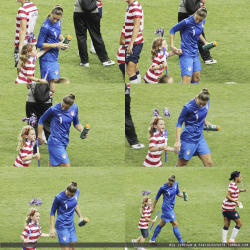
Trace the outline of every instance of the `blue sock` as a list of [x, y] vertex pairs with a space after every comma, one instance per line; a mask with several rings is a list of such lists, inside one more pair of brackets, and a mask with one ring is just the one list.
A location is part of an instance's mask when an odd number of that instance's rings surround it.
[[190, 81], [192, 82], [191, 83], [196, 84], [200, 83], [198, 82]]
[[178, 227], [173, 227], [173, 231], [175, 235], [175, 236], [179, 242], [179, 243], [183, 243], [183, 241], [180, 234]]
[[158, 224], [155, 229], [153, 235], [151, 239], [151, 241], [155, 241], [156, 238], [160, 232], [162, 228], [159, 224]]
[[139, 75], [141, 73], [138, 71], [137, 70], [136, 75]]

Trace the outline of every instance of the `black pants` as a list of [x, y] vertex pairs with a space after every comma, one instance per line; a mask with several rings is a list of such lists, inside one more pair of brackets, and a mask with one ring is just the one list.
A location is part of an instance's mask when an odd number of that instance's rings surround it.
[[[199, 39], [198, 46], [199, 52], [203, 60], [204, 61], [213, 59], [212, 58], [210, 54], [210, 51], [208, 50], [204, 51], [202, 48], [203, 44], [204, 45], [202, 41], [200, 40]], [[182, 21], [184, 19], [189, 17], [189, 14], [187, 13], [182, 13], [178, 12], [178, 22]], [[202, 34], [205, 39], [204, 29], [202, 33]]]
[[100, 30], [100, 21], [101, 19], [99, 13], [74, 12], [74, 23], [77, 40], [78, 43], [79, 55], [81, 59], [81, 62], [85, 64], [89, 62], [87, 48], [87, 30], [88, 30], [92, 40], [96, 53], [98, 57], [101, 62], [104, 62], [109, 60], [103, 39]]
[[[26, 102], [26, 115], [28, 118], [31, 117], [32, 113], [34, 113], [37, 117], [37, 124], [34, 125], [34, 128], [36, 132], [36, 137], [38, 134], [38, 124], [40, 117], [53, 105], [50, 103], [42, 103], [30, 102]], [[50, 122], [48, 119], [44, 124], [44, 130], [47, 141], [48, 140], [50, 133]]]
[[125, 133], [127, 140], [130, 145], [134, 145], [139, 143], [135, 130], [135, 128], [132, 119], [130, 111], [130, 105], [131, 99], [129, 94], [125, 94]]

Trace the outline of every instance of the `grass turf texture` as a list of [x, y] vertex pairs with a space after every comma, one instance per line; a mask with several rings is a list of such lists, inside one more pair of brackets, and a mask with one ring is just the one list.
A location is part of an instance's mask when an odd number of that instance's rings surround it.
[[[226, 195], [229, 182], [230, 173], [235, 170], [235, 166], [229, 166], [220, 168], [207, 168], [194, 170], [194, 168], [188, 168], [184, 169], [180, 168], [145, 168], [143, 172], [138, 168], [126, 168], [126, 176], [125, 180], [126, 186], [125, 190], [126, 196], [126, 242], [131, 242], [131, 240], [140, 236], [140, 230], [137, 229], [140, 216], [140, 209], [142, 197], [141, 190], [150, 190], [151, 194], [149, 196], [153, 201], [160, 187], [165, 183], [170, 175], [175, 174], [177, 180], [179, 184], [180, 193], [185, 188], [188, 195], [188, 201], [185, 202], [182, 198], [176, 197], [175, 212], [179, 226], [179, 229], [183, 240], [193, 243], [196, 242], [221, 242], [222, 228], [224, 224], [224, 220], [221, 211], [222, 202]], [[250, 204], [248, 193], [239, 193], [239, 200], [244, 205], [243, 209], [236, 208], [241, 217], [243, 225], [238, 234], [236, 242], [249, 242], [249, 226], [250, 220], [248, 214], [248, 208]], [[171, 223], [167, 223], [155, 241], [162, 243], [178, 243], [173, 233], [172, 227]], [[243, 178], [244, 188], [248, 188], [248, 183], [250, 179], [250, 172], [248, 167], [239, 167], [238, 169], [242, 172]], [[159, 210], [161, 215], [162, 196], [161, 196], [151, 217], [153, 220]], [[146, 241], [147, 243], [152, 236], [153, 231], [160, 220], [160, 214], [155, 224]], [[230, 236], [235, 223], [231, 222], [228, 235], [228, 240]], [[241, 188], [240, 183], [237, 187]], [[151, 227], [151, 222], [148, 226]]]
[[[124, 174], [124, 169], [102, 168], [104, 169], [94, 168], [85, 168], [83, 172], [76, 168], [67, 168], [62, 170], [61, 168], [53, 168], [50, 173], [44, 168], [36, 168], [17, 169], [12, 168], [7, 171], [1, 170], [1, 187], [8, 187], [6, 191], [2, 195], [0, 203], [1, 213], [1, 218], [0, 232], [1, 230], [0, 242], [21, 242], [20, 235], [24, 228], [24, 224], [27, 213], [30, 207], [28, 204], [33, 197], [40, 198], [44, 203], [40, 206], [35, 206], [41, 213], [40, 224], [42, 228], [42, 232], [49, 233], [49, 217], [51, 206], [56, 195], [65, 189], [68, 184], [72, 181], [77, 181], [80, 192], [78, 203], [82, 215], [89, 218], [89, 222], [82, 228], [77, 225], [79, 221], [78, 216], [75, 214], [75, 225], [77, 233], [78, 242], [124, 242], [124, 209], [124, 181], [122, 177]], [[53, 242], [57, 243], [57, 239], [45, 238], [39, 238], [38, 242], [42, 243], [47, 242]], [[113, 188], [115, 185], [120, 188]]]

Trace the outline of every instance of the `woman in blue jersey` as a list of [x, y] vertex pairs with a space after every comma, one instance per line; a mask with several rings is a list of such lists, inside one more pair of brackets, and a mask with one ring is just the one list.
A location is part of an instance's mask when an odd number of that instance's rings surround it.
[[[42, 132], [45, 120], [50, 120], [50, 128], [51, 132], [50, 136], [48, 140], [49, 162], [49, 166], [57, 166], [70, 167], [70, 164], [66, 149], [69, 142], [69, 131], [72, 121], [74, 126], [79, 132], [83, 132], [83, 127], [80, 123], [78, 117], [78, 108], [76, 104], [74, 104], [75, 96], [74, 94], [69, 94], [63, 98], [62, 102], [55, 105], [48, 109], [41, 117], [39, 121], [38, 128], [38, 136], [39, 144], [43, 144], [42, 136]], [[87, 134], [85, 137], [89, 136]]]
[[[69, 244], [77, 241], [76, 230], [75, 231], [74, 218], [75, 212], [76, 212], [81, 222], [84, 219], [81, 214], [78, 204], [78, 200], [80, 191], [77, 187], [77, 182], [72, 182], [65, 190], [56, 195], [51, 208], [50, 217], [50, 236], [55, 237], [57, 232], [59, 243], [65, 244], [65, 247], [62, 245], [62, 250], [76, 249], [72, 247], [66, 247], [68, 243]], [[57, 218], [55, 223], [55, 214], [57, 210]]]
[[[210, 103], [210, 95], [207, 89], [205, 87], [195, 98], [187, 103], [183, 108], [176, 125], [176, 142], [173, 148], [177, 154], [179, 151], [179, 158], [176, 167], [183, 167], [187, 165], [192, 156], [197, 156], [202, 160], [204, 167], [211, 167], [213, 164], [210, 150], [205, 139], [203, 135], [203, 131], [204, 125], [206, 126], [211, 125], [206, 119]], [[185, 121], [185, 127], [182, 133], [181, 132], [182, 125]]]
[[55, 90], [55, 83], [59, 82], [60, 77], [58, 59], [59, 49], [67, 49], [68, 45], [63, 43], [64, 39], [63, 35], [61, 33], [61, 20], [63, 13], [63, 9], [58, 5], [56, 5], [46, 19], [41, 27], [37, 42], [37, 47], [43, 49], [49, 49], [49, 51], [39, 58], [40, 67], [41, 79], [47, 78], [51, 91], [54, 92]]
[[165, 225], [165, 224], [169, 222], [172, 224], [173, 228], [173, 232], [179, 243], [184, 243], [180, 234], [178, 227], [178, 223], [174, 212], [175, 198], [177, 196], [184, 198], [183, 194], [181, 192], [180, 194], [178, 183], [175, 179], [175, 175], [171, 175], [168, 179], [167, 183], [166, 183], [162, 186], [160, 188], [155, 198], [154, 205], [153, 203], [152, 210], [154, 211], [156, 205], [161, 195], [163, 195], [162, 213], [160, 222], [159, 223], [156, 227], [154, 231], [153, 235], [149, 242], [149, 243], [154, 244], [156, 244], [156, 238], [159, 234], [161, 230]]
[[[170, 46], [174, 53], [178, 54], [179, 56], [180, 67], [181, 69], [182, 83], [198, 83], [200, 79], [201, 64], [198, 53], [198, 43], [199, 39], [206, 45], [207, 43], [205, 39], [202, 35], [202, 32], [204, 28], [205, 23], [205, 19], [207, 15], [207, 11], [205, 7], [202, 7], [195, 12], [195, 14], [185, 19], [170, 29]], [[177, 31], [181, 31], [181, 50], [178, 50], [174, 45], [174, 36]]]

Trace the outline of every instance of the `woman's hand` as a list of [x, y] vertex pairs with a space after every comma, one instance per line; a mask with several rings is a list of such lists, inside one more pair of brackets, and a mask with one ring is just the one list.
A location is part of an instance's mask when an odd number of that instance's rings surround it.
[[59, 49], [67, 49], [68, 48], [68, 44], [64, 44], [63, 42], [59, 42], [59, 44], [58, 42], [56, 47]]
[[180, 151], [181, 143], [180, 142], [176, 142], [174, 145], [174, 152], [177, 153]]
[[127, 48], [127, 53], [129, 54], [133, 54], [132, 48], [133, 50], [133, 44], [130, 43], [128, 47]]
[[55, 238], [56, 236], [56, 232], [55, 228], [51, 228], [49, 234], [50, 237]]

